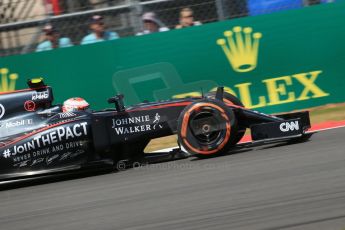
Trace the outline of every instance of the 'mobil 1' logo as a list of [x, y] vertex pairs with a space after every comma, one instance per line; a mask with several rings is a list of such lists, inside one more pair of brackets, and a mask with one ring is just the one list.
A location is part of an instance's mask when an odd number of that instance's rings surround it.
[[15, 73], [9, 74], [9, 69], [5, 68], [0, 68], [0, 76], [1, 74], [0, 83], [0, 92], [5, 92], [14, 91], [15, 89], [15, 85], [18, 78], [18, 74]]
[[259, 41], [263, 35], [259, 32], [253, 33], [252, 27], [247, 27], [243, 28], [239, 26], [237, 26], [232, 29], [224, 32], [225, 39], [223, 38], [217, 40], [217, 44], [221, 47], [223, 51], [234, 71], [239, 72], [247, 72], [251, 71], [255, 69], [257, 65], [259, 46]]

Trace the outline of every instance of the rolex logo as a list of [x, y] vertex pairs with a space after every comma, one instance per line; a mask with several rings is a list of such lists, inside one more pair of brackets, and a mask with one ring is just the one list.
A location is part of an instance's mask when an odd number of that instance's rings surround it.
[[248, 72], [253, 70], [256, 68], [257, 64], [259, 45], [259, 41], [263, 34], [256, 32], [258, 33], [253, 33], [253, 29], [249, 27], [244, 28], [237, 26], [232, 29], [234, 30], [225, 31], [224, 35], [226, 39], [218, 39], [217, 44], [221, 47], [234, 71], [239, 72]]
[[15, 90], [15, 85], [17, 78], [18, 80], [18, 75], [14, 73], [10, 74], [9, 75], [9, 70], [6, 68], [1, 68], [0, 71], [1, 78], [0, 81], [0, 92], [6, 92]]

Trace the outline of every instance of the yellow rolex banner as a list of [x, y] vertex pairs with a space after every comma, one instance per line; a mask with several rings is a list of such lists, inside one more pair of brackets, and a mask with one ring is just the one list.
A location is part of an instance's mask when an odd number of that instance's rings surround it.
[[280, 112], [345, 101], [345, 78], [344, 74], [345, 62], [345, 22], [344, 18], [345, 2], [338, 2], [266, 15], [229, 20], [181, 30], [176, 30], [137, 37], [124, 38], [112, 41], [5, 58], [0, 58], [0, 91], [8, 91], [25, 87], [25, 83], [28, 78], [43, 77], [48, 84], [53, 86], [56, 100], [60, 102], [69, 97], [80, 96], [88, 100], [95, 110], [108, 106], [105, 100], [116, 93], [123, 93], [127, 104], [139, 103], [145, 100], [158, 100], [203, 95], [221, 84], [229, 92], [239, 97], [247, 107], [266, 112]]

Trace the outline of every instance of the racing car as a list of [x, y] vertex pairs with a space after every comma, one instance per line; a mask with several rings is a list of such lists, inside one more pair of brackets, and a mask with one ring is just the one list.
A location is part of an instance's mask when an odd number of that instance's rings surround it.
[[[118, 162], [140, 160], [147, 162], [153, 162], [161, 157], [172, 160], [192, 156], [203, 158], [220, 155], [234, 149], [249, 128], [254, 143], [288, 140], [305, 140], [311, 136], [307, 131], [310, 127], [309, 112], [301, 112], [275, 115], [269, 115], [245, 108], [238, 98], [223, 91], [223, 87], [218, 87], [216, 92], [209, 93], [201, 97], [152, 102], [148, 102], [126, 107], [123, 102], [124, 96], [120, 94], [108, 99], [109, 103], [115, 107], [97, 111], [89, 109], [70, 112], [64, 112], [61, 105], [53, 105], [53, 89], [45, 84], [42, 79], [28, 80], [28, 89], [21, 90], [5, 93], [0, 93], [0, 181], [4, 181], [71, 171], [96, 167], [115, 166]], [[144, 149], [152, 139], [167, 136], [177, 134], [179, 149], [165, 153], [144, 153]]]

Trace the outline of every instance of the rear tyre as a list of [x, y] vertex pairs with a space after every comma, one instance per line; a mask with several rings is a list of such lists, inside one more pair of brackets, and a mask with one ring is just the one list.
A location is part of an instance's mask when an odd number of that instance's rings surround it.
[[[223, 94], [223, 99], [224, 103], [228, 105], [232, 105], [239, 106], [244, 108], [245, 107], [241, 101], [235, 96], [229, 93], [225, 92]], [[239, 124], [238, 131], [235, 138], [233, 140], [232, 144], [235, 145], [242, 139], [245, 134], [246, 130], [246, 127], [241, 127]], [[215, 99], [216, 93], [217, 92], [211, 92], [207, 94], [206, 97], [209, 98]]]
[[200, 158], [203, 158], [218, 155], [228, 151], [233, 145], [234, 138], [236, 138], [237, 128], [237, 120], [232, 110], [222, 103], [216, 100], [208, 99], [195, 102], [185, 108], [181, 113], [178, 120], [178, 142], [189, 152]]

